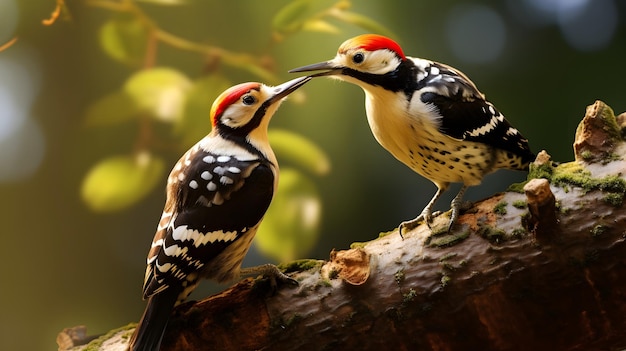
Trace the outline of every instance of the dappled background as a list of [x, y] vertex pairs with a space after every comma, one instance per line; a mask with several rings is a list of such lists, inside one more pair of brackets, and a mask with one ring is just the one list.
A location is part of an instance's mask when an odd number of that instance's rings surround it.
[[[58, 3], [53, 0], [39, 1], [0, 0], [0, 123], [0, 236], [2, 247], [0, 298], [0, 350], [53, 350], [55, 336], [62, 328], [85, 323], [94, 334], [138, 320], [145, 306], [140, 297], [146, 255], [163, 206], [166, 174], [184, 150], [209, 131], [208, 111], [216, 95], [230, 85], [250, 80], [276, 84], [292, 78], [287, 69], [332, 58], [340, 43], [355, 35], [373, 31], [395, 37], [408, 54], [451, 64], [468, 74], [482, 91], [529, 140], [532, 150], [547, 149], [556, 161], [572, 160], [572, 137], [587, 105], [600, 98], [620, 113], [626, 110], [624, 58], [626, 54], [625, 2], [617, 0], [403, 1], [286, 1], [68, 0], [57, 17], [53, 12]], [[245, 265], [302, 258], [327, 258], [331, 248], [346, 248], [353, 242], [370, 240], [418, 214], [434, 192], [436, 187], [398, 162], [374, 141], [365, 118], [363, 91], [354, 85], [316, 78], [291, 97], [272, 120], [272, 140], [283, 171], [280, 191]], [[467, 192], [466, 199], [478, 200], [525, 178], [524, 173], [500, 171]], [[197, 298], [226, 288], [206, 282], [193, 296]], [[454, 190], [440, 201], [438, 208], [446, 210]]]

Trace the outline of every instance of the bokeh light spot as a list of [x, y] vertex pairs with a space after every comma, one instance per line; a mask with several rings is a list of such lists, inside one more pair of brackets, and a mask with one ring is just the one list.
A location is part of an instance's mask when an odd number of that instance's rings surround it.
[[0, 182], [6, 182], [23, 180], [34, 173], [42, 162], [45, 150], [45, 141], [43, 131], [38, 123], [30, 118], [30, 113], [34, 99], [40, 88], [40, 71], [39, 64], [36, 60], [36, 53], [22, 45], [2, 53], [0, 59]]
[[447, 39], [453, 53], [458, 57], [464, 61], [474, 63], [487, 63], [492, 62], [499, 57], [504, 47], [506, 40], [506, 28], [503, 20], [499, 14], [490, 8], [486, 6], [474, 4], [464, 4], [457, 6], [452, 10], [447, 19]]
[[32, 175], [39, 167], [44, 157], [45, 145], [44, 135], [42, 129], [36, 121], [26, 118], [21, 126], [6, 138], [0, 140], [0, 182], [20, 181]]
[[612, 0], [595, 0], [592, 2], [587, 0], [579, 11], [567, 13], [561, 13], [558, 18], [560, 28], [565, 39], [569, 45], [578, 50], [583, 51], [593, 51], [605, 48], [611, 41], [617, 27], [618, 21], [617, 8]]
[[[23, 124], [25, 119], [25, 115], [20, 113], [19, 109], [16, 105], [8, 86], [3, 85], [0, 81], [0, 143], [18, 130]], [[0, 67], [0, 75], [1, 71], [1, 64]]]
[[593, 51], [603, 49], [610, 44], [618, 25], [618, 9], [614, 0], [528, 0], [521, 1], [515, 0], [508, 0], [508, 4], [512, 13], [517, 16], [520, 21], [527, 25], [554, 25], [558, 27], [566, 42], [573, 48], [580, 51]]
[[542, 13], [547, 16], [553, 18], [563, 15], [570, 16], [579, 13], [589, 2], [589, 0], [526, 0], [531, 7], [537, 11]]

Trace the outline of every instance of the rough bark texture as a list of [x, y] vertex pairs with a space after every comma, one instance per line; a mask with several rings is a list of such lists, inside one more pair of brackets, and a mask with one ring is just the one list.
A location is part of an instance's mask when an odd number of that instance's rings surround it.
[[[530, 178], [537, 178], [514, 191], [498, 194], [476, 203], [462, 215], [451, 233], [441, 232], [448, 220], [447, 213], [436, 217], [432, 233], [424, 224], [405, 234], [404, 240], [395, 231], [370, 242], [352, 245], [352, 249], [332, 252], [329, 261], [299, 261], [285, 268], [300, 284], [297, 288], [279, 287], [273, 295], [264, 281], [246, 280], [219, 294], [198, 302], [181, 305], [175, 311], [165, 336], [162, 350], [528, 350], [616, 350], [626, 348], [626, 209], [622, 202], [626, 187], [626, 149], [620, 128], [611, 110], [600, 101], [589, 107], [578, 129], [575, 144], [576, 162], [555, 166], [543, 152], [531, 168]], [[117, 346], [102, 346], [107, 350], [122, 350], [133, 327], [128, 327], [94, 342], [118, 338]], [[65, 331], [59, 337], [67, 342], [60, 349], [72, 349], [71, 331]]]

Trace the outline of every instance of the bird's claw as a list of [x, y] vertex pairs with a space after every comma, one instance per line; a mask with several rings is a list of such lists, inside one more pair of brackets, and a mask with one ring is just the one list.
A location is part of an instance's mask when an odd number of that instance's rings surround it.
[[432, 220], [431, 213], [422, 213], [418, 216], [414, 219], [402, 222], [398, 227], [399, 233], [402, 239], [404, 239], [404, 232], [409, 231], [417, 227], [420, 223], [425, 222], [428, 228], [432, 230], [431, 226]]

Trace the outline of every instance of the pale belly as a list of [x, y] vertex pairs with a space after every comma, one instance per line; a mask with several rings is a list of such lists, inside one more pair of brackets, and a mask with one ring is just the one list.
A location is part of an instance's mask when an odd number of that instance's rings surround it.
[[376, 140], [396, 158], [414, 171], [431, 181], [441, 188], [447, 187], [448, 183], [461, 182], [468, 186], [479, 185], [483, 176], [500, 168], [518, 169], [522, 166], [521, 158], [508, 152], [494, 148], [482, 143], [456, 139], [441, 133], [437, 128], [437, 115], [432, 112], [429, 107], [416, 100], [393, 104], [383, 103], [385, 101], [403, 101], [397, 97], [397, 93], [376, 91], [380, 95], [376, 95], [366, 91], [366, 107], [368, 122]]
[[400, 161], [419, 174], [438, 185], [444, 186], [448, 183], [460, 182], [470, 186], [480, 184], [484, 175], [494, 170], [494, 164], [498, 154], [494, 149], [479, 143], [458, 140], [441, 134], [437, 137], [423, 131], [417, 131], [416, 127], [407, 126], [403, 134], [396, 136], [378, 136], [377, 140]]

